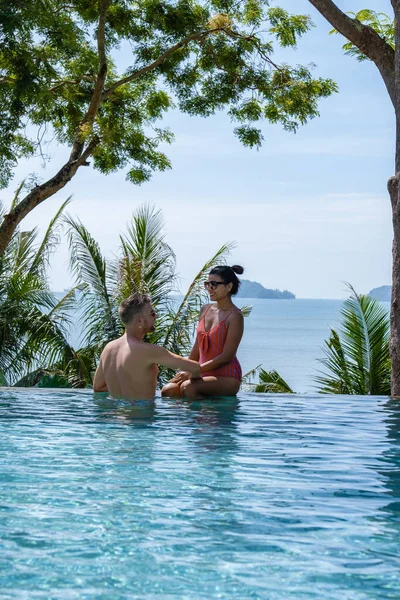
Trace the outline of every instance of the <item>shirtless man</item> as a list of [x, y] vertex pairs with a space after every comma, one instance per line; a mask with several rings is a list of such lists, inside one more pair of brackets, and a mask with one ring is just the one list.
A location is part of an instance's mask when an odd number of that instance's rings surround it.
[[200, 366], [197, 361], [186, 359], [174, 354], [163, 348], [143, 341], [144, 334], [155, 330], [154, 325], [156, 314], [152, 307], [151, 298], [145, 294], [135, 293], [120, 304], [119, 311], [119, 316], [125, 327], [125, 334], [118, 339], [107, 344], [103, 351], [94, 377], [93, 388], [94, 392], [105, 392], [131, 399], [150, 399], [155, 396], [158, 370], [157, 363], [174, 369], [188, 371], [195, 378], [201, 378]]

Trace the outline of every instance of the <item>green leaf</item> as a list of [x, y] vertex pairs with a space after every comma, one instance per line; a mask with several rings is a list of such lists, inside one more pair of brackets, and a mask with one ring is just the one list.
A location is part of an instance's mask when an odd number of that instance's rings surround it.
[[257, 393], [280, 393], [293, 394], [293, 391], [289, 385], [276, 370], [266, 371], [264, 369], [260, 369], [259, 378], [259, 383], [255, 385], [254, 391]]
[[[373, 11], [368, 9], [363, 9], [356, 13], [352, 12], [346, 13], [351, 17], [356, 20], [371, 28], [394, 50], [395, 48], [395, 36], [394, 19], [385, 13]], [[347, 41], [342, 47], [346, 55], [353, 56], [359, 61], [371, 60], [356, 46], [351, 41]], [[339, 33], [336, 29], [332, 29], [329, 34], [335, 34]]]
[[344, 303], [341, 311], [342, 319], [340, 331], [331, 330], [331, 337], [325, 344], [324, 350], [325, 356], [321, 361], [328, 373], [322, 376], [317, 376], [316, 381], [320, 387], [319, 391], [323, 393], [332, 393], [370, 395], [390, 395], [390, 385], [389, 331], [390, 327], [388, 312], [382, 304], [368, 296], [358, 295], [352, 287], [347, 284], [352, 294]]

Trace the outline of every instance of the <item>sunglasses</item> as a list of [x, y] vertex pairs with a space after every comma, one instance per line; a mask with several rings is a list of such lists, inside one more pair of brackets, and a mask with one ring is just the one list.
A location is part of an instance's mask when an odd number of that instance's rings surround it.
[[213, 280], [211, 281], [206, 281], [204, 282], [204, 286], [206, 289], [210, 288], [214, 290], [217, 289], [218, 285], [226, 285], [225, 282], [222, 282]]

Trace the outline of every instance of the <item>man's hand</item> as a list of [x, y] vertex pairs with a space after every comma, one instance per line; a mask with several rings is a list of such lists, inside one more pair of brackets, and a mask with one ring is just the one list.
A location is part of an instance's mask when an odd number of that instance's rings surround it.
[[170, 381], [171, 383], [175, 383], [180, 384], [189, 379], [190, 379], [191, 375], [187, 372], [183, 371], [179, 371]]

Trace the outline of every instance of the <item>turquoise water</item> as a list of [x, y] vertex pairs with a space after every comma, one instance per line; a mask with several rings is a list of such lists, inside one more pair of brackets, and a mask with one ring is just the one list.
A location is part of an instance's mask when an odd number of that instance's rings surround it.
[[400, 598], [400, 404], [385, 398], [252, 395], [193, 403], [176, 403], [167, 399], [133, 405], [83, 391], [10, 390], [0, 390], [0, 597], [6, 599], [168, 599], [203, 600], [292, 599], [354, 600]]

